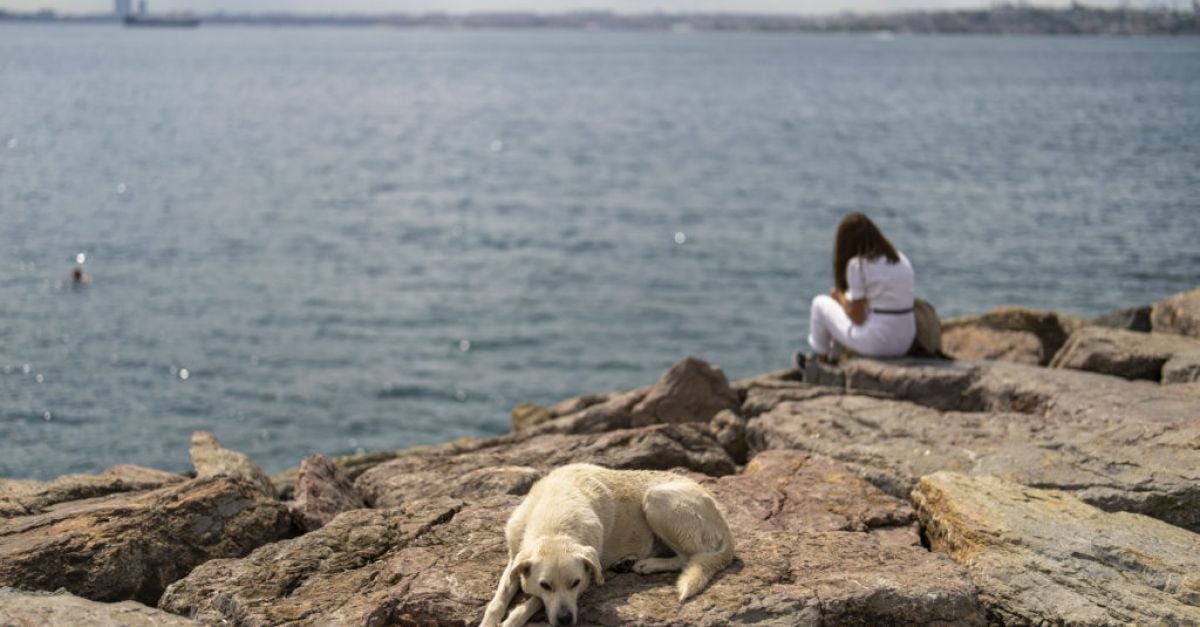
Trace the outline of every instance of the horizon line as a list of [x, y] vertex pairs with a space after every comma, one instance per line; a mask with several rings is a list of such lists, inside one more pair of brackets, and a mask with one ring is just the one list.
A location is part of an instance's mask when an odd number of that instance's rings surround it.
[[[374, 18], [440, 16], [451, 17], [494, 16], [555, 17], [595, 15], [599, 16], [632, 17], [673, 16], [686, 17], [723, 16], [735, 17], [792, 19], [849, 16], [879, 16], [921, 13], [945, 14], [1012, 9], [1063, 12], [1083, 9], [1108, 12], [1168, 13], [1186, 13], [1189, 9], [1165, 4], [1157, 6], [1112, 6], [1074, 2], [1067, 6], [1022, 2], [993, 2], [971, 7], [918, 7], [889, 10], [861, 10], [845, 9], [836, 11], [805, 13], [722, 10], [694, 11], [682, 10], [625, 11], [613, 9], [600, 9], [537, 10], [529, 9], [499, 10], [450, 11], [429, 10], [425, 11], [355, 12], [275, 10], [261, 11], [235, 11], [221, 10], [213, 11], [177, 10], [166, 12], [152, 12], [151, 15], [238, 16], [248, 17], [269, 16], [326, 18], [333, 17]], [[93, 12], [64, 12], [49, 8], [21, 11], [0, 6], [0, 14], [17, 15], [51, 15], [70, 18], [94, 18], [118, 15], [115, 11]]]

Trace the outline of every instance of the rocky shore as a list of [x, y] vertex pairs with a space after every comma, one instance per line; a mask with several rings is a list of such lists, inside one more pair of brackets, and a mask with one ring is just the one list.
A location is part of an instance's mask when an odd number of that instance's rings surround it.
[[166, 625], [464, 625], [477, 623], [505, 562], [503, 523], [533, 482], [557, 465], [578, 462], [685, 473], [705, 484], [714, 493], [737, 535], [737, 559], [697, 597], [681, 605], [674, 597], [671, 576], [614, 572], [581, 599], [583, 625], [1040, 625], [1200, 625], [1200, 289], [1090, 321], [1049, 312], [1011, 307], [944, 322], [943, 344], [954, 359], [851, 360], [729, 382], [718, 367], [686, 357], [644, 389], [576, 397], [548, 407], [525, 403], [515, 408], [509, 436], [332, 459], [311, 455], [294, 470], [269, 478], [246, 455], [225, 449], [210, 433], [193, 435], [188, 476], [131, 466], [47, 481], [0, 480], [0, 626], [59, 624]]

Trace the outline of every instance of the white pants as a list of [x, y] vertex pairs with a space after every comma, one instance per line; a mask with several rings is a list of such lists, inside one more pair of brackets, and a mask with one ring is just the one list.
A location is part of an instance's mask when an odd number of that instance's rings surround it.
[[838, 302], [828, 295], [819, 295], [813, 299], [811, 308], [809, 344], [816, 353], [835, 357], [841, 354], [843, 347], [848, 348], [860, 355], [878, 357], [892, 357], [906, 355], [916, 335], [915, 319], [912, 313], [902, 314], [870, 314], [863, 325], [855, 325]]

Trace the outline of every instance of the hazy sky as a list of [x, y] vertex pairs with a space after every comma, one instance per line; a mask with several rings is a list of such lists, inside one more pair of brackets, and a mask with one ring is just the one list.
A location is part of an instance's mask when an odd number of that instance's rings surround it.
[[[310, 12], [349, 12], [372, 13], [442, 11], [452, 12], [526, 10], [553, 12], [582, 9], [608, 9], [622, 12], [681, 11], [712, 11], [817, 14], [847, 10], [862, 11], [891, 11], [913, 8], [955, 8], [988, 6], [987, 0], [553, 0], [222, 0], [149, 0], [151, 11], [191, 10], [198, 12], [223, 11], [238, 12], [283, 11]], [[93, 13], [111, 10], [112, 0], [0, 0], [0, 8], [19, 11], [50, 8], [69, 13]], [[1190, 6], [1190, 0], [1130, 0], [1128, 4], [1136, 6]], [[1030, 4], [1059, 6], [1068, 4], [1070, 0], [1035, 0]], [[1088, 5], [1116, 5], [1120, 0], [1085, 0]]]

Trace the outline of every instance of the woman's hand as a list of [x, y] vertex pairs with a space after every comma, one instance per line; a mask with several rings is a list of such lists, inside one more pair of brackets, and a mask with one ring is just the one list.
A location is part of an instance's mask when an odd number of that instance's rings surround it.
[[836, 287], [831, 290], [830, 294], [841, 306], [851, 320], [856, 325], [861, 325], [866, 321], [868, 309], [866, 299], [860, 299], [852, 301], [848, 300], [844, 292], [840, 291]]

